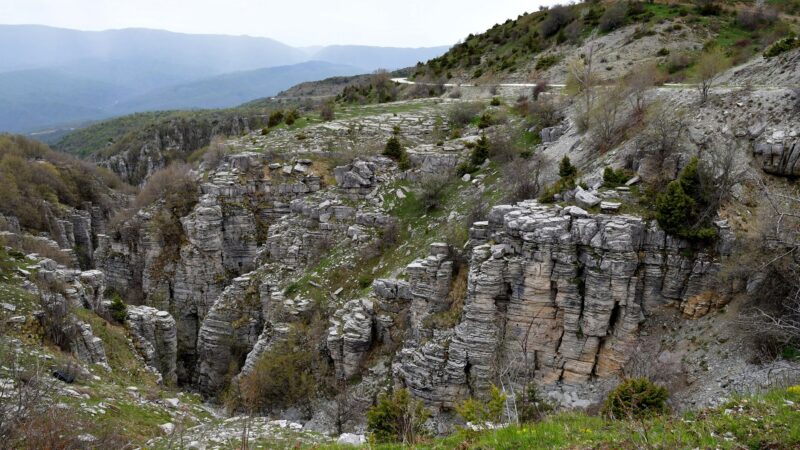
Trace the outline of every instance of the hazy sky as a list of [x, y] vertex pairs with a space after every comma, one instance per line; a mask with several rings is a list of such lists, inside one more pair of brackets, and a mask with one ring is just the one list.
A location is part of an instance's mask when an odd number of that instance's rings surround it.
[[339, 44], [356, 44], [394, 46], [424, 46], [449, 45], [473, 32], [481, 32], [495, 24], [517, 16], [526, 11], [536, 11], [541, 4], [553, 4], [553, 0], [303, 0], [0, 0], [0, 24], [38, 24], [86, 30], [100, 30], [133, 27], [164, 29], [177, 32], [246, 35], [270, 37], [295, 46]]

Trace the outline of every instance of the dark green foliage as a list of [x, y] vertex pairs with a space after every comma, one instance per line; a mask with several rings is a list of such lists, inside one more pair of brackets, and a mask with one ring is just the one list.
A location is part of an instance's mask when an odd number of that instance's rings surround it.
[[284, 119], [284, 112], [281, 110], [276, 110], [271, 113], [268, 119], [268, 121], [267, 126], [271, 128], [276, 126], [282, 123]]
[[375, 438], [379, 442], [401, 442], [405, 444], [414, 444], [424, 431], [423, 427], [430, 414], [421, 401], [413, 399], [407, 390], [401, 389], [391, 394], [382, 394], [379, 398], [378, 403], [369, 409], [367, 413], [367, 429]]
[[488, 139], [485, 134], [482, 134], [476, 142], [474, 147], [470, 155], [470, 163], [475, 166], [481, 166], [489, 156], [489, 143]]
[[397, 135], [390, 137], [385, 146], [383, 153], [383, 155], [391, 158], [396, 160], [400, 160], [404, 153], [404, 150]]
[[119, 323], [124, 323], [126, 319], [126, 311], [127, 307], [119, 294], [115, 292], [112, 296], [109, 311], [112, 319]]
[[536, 70], [546, 70], [554, 65], [559, 62], [561, 56], [553, 54], [548, 55], [544, 55], [538, 58], [535, 67]]
[[456, 411], [465, 423], [482, 424], [487, 422], [494, 423], [500, 423], [502, 419], [507, 397], [500, 389], [493, 385], [490, 392], [490, 399], [485, 403], [471, 397], [456, 406]]
[[666, 191], [656, 198], [656, 217], [661, 227], [667, 232], [687, 239], [702, 240], [713, 239], [716, 235], [716, 229], [710, 224], [711, 214], [704, 214], [710, 206], [709, 196], [713, 194], [703, 187], [699, 164], [699, 160], [696, 156], [685, 167], [678, 178], [667, 185]]
[[796, 48], [800, 47], [800, 38], [794, 36], [790, 36], [776, 42], [768, 48], [764, 53], [764, 57], [769, 58], [774, 57], [778, 55]]
[[478, 128], [482, 130], [487, 128], [491, 126], [492, 124], [492, 119], [491, 115], [487, 112], [485, 112], [485, 113], [481, 115], [478, 121]]
[[611, 418], [618, 419], [644, 418], [666, 413], [668, 410], [666, 402], [669, 396], [667, 389], [656, 385], [646, 378], [626, 379], [608, 395], [604, 405], [603, 412]]
[[560, 179], [555, 183], [544, 191], [539, 198], [540, 201], [544, 203], [552, 203], [555, 199], [555, 195], [566, 190], [574, 189], [576, 185], [576, 179], [578, 172], [577, 167], [571, 164], [569, 157], [565, 155], [562, 159], [559, 165], [559, 173]]
[[292, 125], [300, 118], [299, 113], [296, 109], [292, 109], [287, 112], [286, 113], [284, 117], [284, 122], [287, 126], [291, 126]]
[[501, 105], [501, 101], [500, 98], [496, 97], [493, 97], [490, 103], [491, 106], [499, 106]]
[[559, 165], [559, 176], [562, 178], [567, 178], [576, 176], [578, 171], [576, 167], [571, 164], [569, 157], [565, 155], [562, 159]]
[[665, 48], [661, 48], [656, 54], [658, 56], [666, 56], [670, 54], [670, 52], [669, 50]]
[[604, 169], [603, 176], [603, 185], [609, 188], [613, 188], [624, 185], [628, 180], [632, 178], [632, 175], [623, 169], [614, 170], [614, 169], [608, 166]]
[[[265, 127], [264, 126], [261, 130], [261, 135], [264, 136], [268, 135], [270, 132], [269, 128]], [[190, 160], [191, 162], [191, 157]]]
[[400, 129], [398, 126], [394, 126], [392, 134], [393, 134], [386, 143], [383, 155], [391, 158], [398, 162], [398, 167], [402, 170], [408, 170], [410, 167], [410, 161], [407, 152], [403, 147], [399, 139]]

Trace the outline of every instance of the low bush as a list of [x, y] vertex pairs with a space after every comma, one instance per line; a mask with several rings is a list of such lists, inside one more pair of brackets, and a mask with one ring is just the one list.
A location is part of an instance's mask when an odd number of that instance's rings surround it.
[[507, 395], [503, 393], [500, 389], [493, 385], [490, 391], [490, 397], [486, 402], [482, 402], [476, 399], [471, 397], [458, 404], [455, 409], [464, 422], [479, 425], [488, 424], [497, 424], [501, 423], [505, 406], [507, 399]]
[[276, 126], [280, 124], [284, 121], [284, 112], [281, 110], [276, 110], [271, 113], [268, 119], [267, 126], [271, 128]]
[[109, 308], [109, 312], [112, 319], [121, 324], [126, 321], [126, 313], [127, 307], [123, 301], [119, 293], [114, 292], [111, 297], [111, 303]]
[[539, 57], [535, 65], [535, 70], [546, 70], [558, 63], [561, 59], [559, 55], [553, 54], [548, 55], [544, 55]]
[[448, 120], [453, 127], [464, 127], [474, 120], [483, 109], [484, 108], [482, 104], [475, 102], [471, 102], [467, 103], [458, 103], [452, 106], [448, 111]]
[[448, 184], [449, 184], [450, 178], [448, 174], [437, 174], [435, 175], [428, 175], [421, 179], [419, 185], [420, 183], [419, 199], [426, 211], [433, 211], [439, 209], [442, 205]]
[[379, 397], [377, 404], [370, 408], [367, 413], [367, 429], [375, 438], [379, 442], [400, 442], [404, 444], [415, 444], [424, 433], [424, 424], [431, 415], [420, 400], [414, 400], [406, 389], [401, 389], [389, 394], [384, 394]]
[[571, 164], [569, 157], [565, 155], [562, 159], [559, 165], [559, 173], [560, 179], [555, 183], [549, 187], [540, 195], [539, 200], [544, 203], [552, 203], [555, 199], [555, 195], [567, 190], [574, 189], [576, 186], [576, 179], [578, 172], [578, 168]]
[[658, 386], [646, 378], [626, 379], [609, 394], [604, 404], [603, 411], [605, 415], [615, 419], [636, 419], [649, 417], [666, 413], [668, 409], [666, 402], [669, 396], [666, 388]]
[[771, 58], [796, 48], [800, 47], [800, 38], [794, 36], [790, 36], [776, 42], [769, 47], [767, 49], [764, 53], [764, 58]]
[[615, 170], [608, 166], [604, 169], [603, 176], [603, 186], [609, 188], [613, 188], [624, 185], [626, 182], [632, 178], [632, 175], [627, 171], [623, 169], [619, 169]]
[[285, 113], [284, 119], [284, 123], [289, 126], [293, 125], [300, 117], [299, 112], [295, 109], [291, 109]]
[[323, 103], [320, 108], [320, 116], [321, 120], [326, 121], [331, 121], [335, 119], [335, 106], [334, 102], [329, 100]]

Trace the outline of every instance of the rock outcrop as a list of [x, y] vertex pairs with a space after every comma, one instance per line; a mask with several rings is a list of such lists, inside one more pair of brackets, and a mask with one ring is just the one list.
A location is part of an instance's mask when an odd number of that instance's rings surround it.
[[327, 346], [334, 363], [337, 377], [341, 379], [350, 379], [360, 371], [362, 363], [373, 342], [373, 325], [374, 315], [373, 302], [367, 299], [349, 301], [333, 315], [327, 339]]
[[221, 118], [191, 119], [178, 118], [152, 125], [127, 139], [121, 141], [105, 153], [112, 153], [108, 158], [101, 154], [94, 156], [98, 163], [119, 175], [122, 180], [134, 185], [141, 184], [156, 171], [167, 165], [168, 160], [174, 159], [176, 155], [181, 155], [185, 158], [194, 151], [209, 145], [214, 136], [239, 135], [249, 130], [251, 119], [236, 115]]
[[146, 364], [159, 372], [166, 384], [174, 384], [177, 380], [176, 368], [177, 354], [177, 335], [175, 319], [167, 312], [146, 306], [128, 306], [126, 312], [126, 324], [132, 336], [136, 349], [144, 359]]
[[763, 171], [775, 175], [790, 177], [796, 177], [800, 176], [800, 139], [797, 135], [795, 130], [788, 132], [781, 130], [775, 130], [770, 134], [761, 138], [754, 146], [754, 154], [759, 155], [761, 158]]
[[[714, 276], [719, 270], [719, 262], [704, 254], [688, 255], [688, 244], [668, 236], [654, 224], [633, 216], [569, 214], [573, 209], [539, 205], [531, 201], [512, 206], [497, 206], [491, 211], [488, 222], [478, 222], [471, 230], [471, 252], [467, 296], [460, 322], [453, 330], [436, 331], [424, 344], [412, 339], [400, 352], [393, 368], [396, 378], [417, 396], [432, 405], [450, 406], [465, 395], [480, 395], [503, 372], [528, 376], [543, 384], [559, 382], [584, 382], [617, 374], [627, 360], [645, 314], [667, 303], [676, 303], [688, 314], [710, 309], [700, 299], [719, 289]], [[376, 291], [387, 292], [385, 282]]]

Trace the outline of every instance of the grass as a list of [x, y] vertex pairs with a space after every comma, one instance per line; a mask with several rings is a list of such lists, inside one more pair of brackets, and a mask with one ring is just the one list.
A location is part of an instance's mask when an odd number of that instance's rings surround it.
[[[586, 448], [609, 449], [668, 449], [691, 448], [728, 449], [791, 449], [800, 447], [800, 385], [787, 389], [776, 389], [762, 395], [733, 398], [719, 407], [681, 415], [668, 415], [640, 421], [613, 420], [578, 412], [561, 412], [535, 423], [516, 425], [497, 430], [483, 432], [459, 431], [445, 438], [427, 438], [415, 446], [405, 446], [398, 444], [383, 444], [370, 447], [377, 450], [388, 450], [412, 448], [421, 450], [476, 449], [506, 450], [527, 448], [536, 449], [582, 449]], [[304, 447], [324, 450], [351, 448], [337, 445], [319, 445]]]

